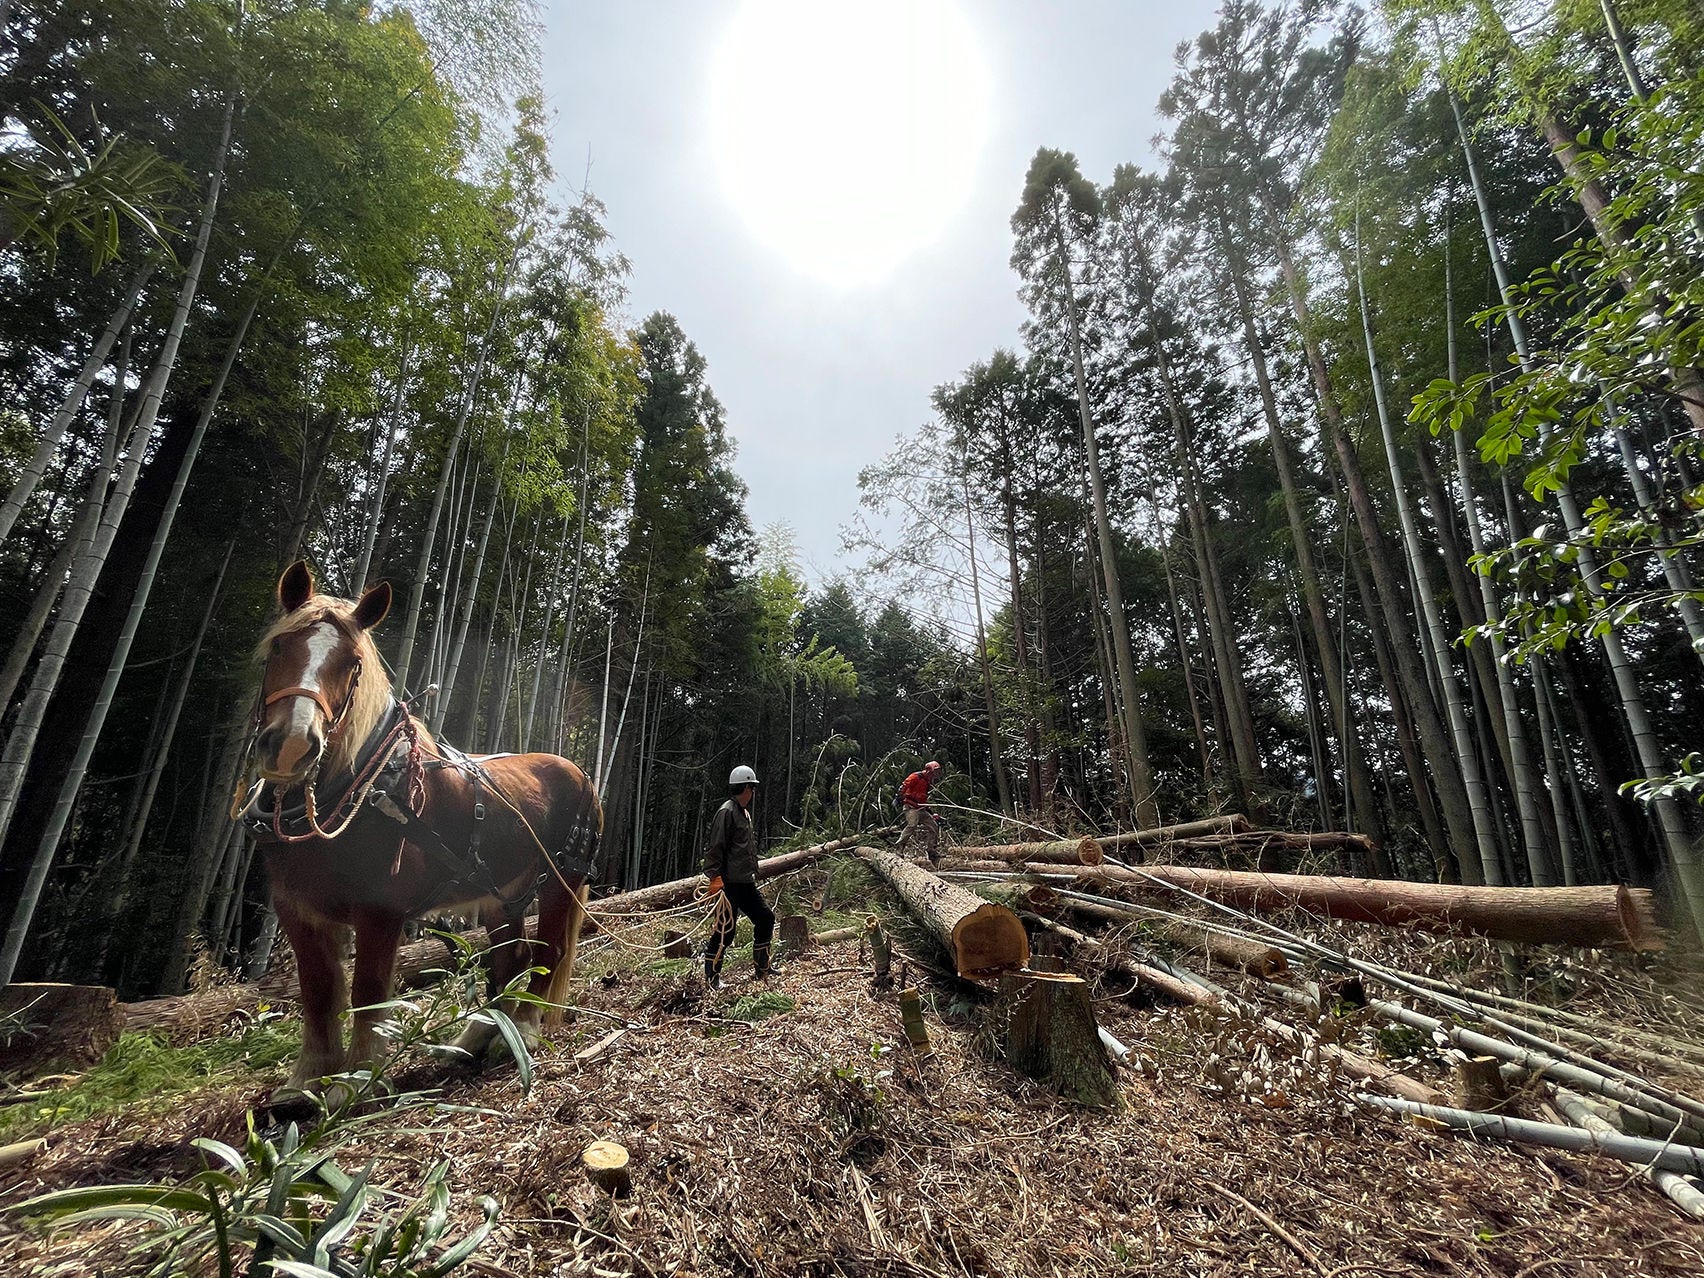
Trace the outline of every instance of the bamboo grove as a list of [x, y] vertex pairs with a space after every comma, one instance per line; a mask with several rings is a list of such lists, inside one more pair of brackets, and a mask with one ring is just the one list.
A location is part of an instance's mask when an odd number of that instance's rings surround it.
[[1328, 3], [1227, 1], [1215, 26], [1178, 50], [1153, 166], [1122, 164], [1095, 182], [1067, 150], [1039, 150], [1016, 199], [1012, 263], [1028, 313], [1020, 351], [998, 350], [935, 390], [935, 418], [863, 475], [866, 514], [856, 533], [895, 584], [962, 618], [983, 684], [991, 795], [1053, 829], [1098, 822], [1143, 826], [1232, 808], [1300, 826], [1365, 831], [1379, 846], [1359, 872], [1496, 885], [1621, 881], [1663, 885], [1681, 924], [1704, 925], [1704, 875], [1698, 860], [1700, 596], [1689, 573], [1698, 538], [1701, 337], [1700, 26], [1696, 7], [1660, 1], [1389, 0], [1373, 12]]
[[[106, 981], [132, 993], [180, 990], [197, 964], [264, 967], [276, 933], [259, 867], [230, 817], [258, 686], [254, 653], [282, 566], [304, 555], [334, 593], [389, 578], [398, 602], [380, 634], [385, 658], [432, 726], [467, 750], [559, 749], [596, 776], [608, 816], [599, 881], [629, 884], [688, 873], [732, 762], [755, 762], [774, 790], [759, 814], [770, 842], [811, 823], [861, 820], [912, 766], [916, 724], [957, 698], [969, 662], [943, 635], [893, 608], [867, 618], [845, 588], [808, 593], [785, 528], [751, 529], [724, 419], [699, 351], [670, 315], [624, 319], [626, 266], [595, 196], [555, 177], [537, 84], [537, 14], [529, 2], [374, 5], [346, 0], [69, 0], [3, 5], [5, 115], [18, 144], [0, 157], [0, 376], [5, 382], [0, 560], [6, 716], [0, 764], [0, 913], [7, 921], [3, 973]], [[856, 666], [817, 631], [850, 645]]]
[[1695, 896], [1694, 742], [1704, 621], [1686, 570], [1697, 532], [1700, 189], [1693, 169], [1704, 112], [1697, 19], [1681, 4], [1392, 3], [1379, 12], [1234, 3], [1179, 59], [1155, 172], [1123, 165], [1095, 186], [1066, 151], [1043, 150], [1014, 194], [1012, 264], [1030, 314], [1020, 352], [998, 351], [935, 390], [933, 420], [860, 477], [867, 508], [846, 530], [858, 575], [808, 586], [785, 528], [753, 529], [711, 368], [673, 317], [626, 315], [626, 264], [597, 197], [553, 172], [531, 0], [100, 0], [0, 3], [0, 83], [11, 144], [0, 156], [0, 599], [0, 918], [0, 976], [105, 981], [132, 995], [181, 990], [198, 966], [264, 967], [275, 937], [261, 873], [230, 816], [257, 692], [254, 654], [281, 567], [303, 556], [336, 593], [388, 578], [397, 602], [377, 638], [401, 685], [445, 738], [468, 750], [558, 749], [594, 776], [607, 810], [599, 884], [631, 886], [687, 875], [731, 764], [758, 767], [765, 842], [886, 823], [899, 779], [929, 756], [946, 763], [945, 799], [1049, 831], [1125, 828], [1238, 808], [1270, 825], [1372, 833], [1371, 873], [1495, 883], [1636, 881]]

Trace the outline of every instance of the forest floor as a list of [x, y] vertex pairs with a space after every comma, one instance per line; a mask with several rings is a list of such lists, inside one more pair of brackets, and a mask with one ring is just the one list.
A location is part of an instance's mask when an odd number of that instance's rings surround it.
[[[588, 947], [580, 1014], [537, 1053], [530, 1090], [512, 1065], [476, 1074], [431, 1060], [404, 1067], [398, 1085], [435, 1088], [452, 1110], [415, 1109], [353, 1129], [335, 1154], [344, 1168], [375, 1163], [375, 1182], [412, 1195], [447, 1158], [453, 1219], [462, 1231], [478, 1224], [482, 1194], [501, 1204], [497, 1225], [464, 1272], [494, 1275], [1052, 1275], [1443, 1274], [1612, 1278], [1704, 1272], [1704, 1226], [1689, 1222], [1626, 1165], [1608, 1159], [1475, 1142], [1358, 1108], [1351, 1087], [1245, 1023], [1206, 1012], [1133, 1005], [1107, 989], [1096, 1004], [1101, 1023], [1146, 1061], [1121, 1073], [1122, 1111], [1093, 1112], [1063, 1102], [998, 1062], [983, 995], [925, 966], [934, 957], [860, 865], [842, 861], [782, 881], [786, 904], [827, 899], [819, 931], [871, 911], [891, 919], [927, 1005], [934, 1055], [921, 1062], [904, 1043], [894, 989], [875, 989], [856, 943], [829, 945], [796, 957], [768, 984], [749, 983], [749, 944], [730, 956], [727, 989], [707, 991], [686, 962], [603, 941]], [[0, 1176], [0, 1205], [66, 1186], [185, 1179], [205, 1165], [196, 1136], [243, 1146], [246, 1115], [282, 1077], [291, 1036], [284, 1022], [242, 1023], [217, 1040], [129, 1051], [129, 1082], [102, 1111], [84, 1095], [102, 1065], [71, 1086], [40, 1157]], [[1524, 956], [1572, 1005], [1654, 1024], [1704, 1025], [1694, 960], [1545, 950]], [[132, 1273], [135, 1225], [99, 1224], [49, 1236], [0, 1223], [6, 1274]], [[1494, 981], [1496, 951], [1487, 944], [1332, 926], [1332, 941], [1387, 960]], [[1443, 1064], [1422, 1036], [1352, 1024], [1344, 1042], [1426, 1080], [1438, 1080]], [[632, 1153], [633, 1195], [611, 1200], [585, 1182], [578, 1158], [591, 1140], [616, 1140]], [[0, 1137], [12, 1141], [41, 1127], [43, 1112], [7, 1115]], [[160, 1055], [183, 1051], [205, 1075]]]

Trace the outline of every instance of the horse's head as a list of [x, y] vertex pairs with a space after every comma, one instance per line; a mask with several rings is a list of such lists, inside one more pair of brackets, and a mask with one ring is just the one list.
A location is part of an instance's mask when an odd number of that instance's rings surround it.
[[355, 603], [316, 594], [312, 573], [300, 560], [285, 571], [278, 584], [278, 599], [283, 615], [261, 642], [260, 657], [264, 664], [261, 710], [254, 752], [261, 775], [273, 784], [287, 787], [304, 781], [327, 756], [352, 757], [388, 705], [390, 686], [367, 631], [383, 619], [392, 603], [389, 583], [374, 585]]

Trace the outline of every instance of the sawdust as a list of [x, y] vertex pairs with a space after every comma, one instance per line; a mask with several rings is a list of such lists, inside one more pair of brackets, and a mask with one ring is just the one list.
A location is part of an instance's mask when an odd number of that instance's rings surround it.
[[[448, 1102], [498, 1111], [419, 1118], [350, 1147], [346, 1161], [378, 1160], [380, 1182], [409, 1190], [437, 1159], [452, 1158], [458, 1222], [475, 1224], [479, 1194], [496, 1195], [503, 1217], [473, 1271], [496, 1275], [1048, 1275], [1449, 1274], [1600, 1278], [1704, 1273], [1704, 1235], [1619, 1162], [1485, 1144], [1404, 1125], [1357, 1108], [1349, 1084], [1243, 1024], [1165, 1007], [1135, 1007], [1104, 989], [1096, 1013], [1149, 1067], [1120, 1073], [1126, 1111], [1110, 1115], [1072, 1108], [991, 1059], [980, 996], [913, 963], [902, 977], [923, 987], [935, 1054], [922, 1067], [904, 1044], [895, 990], [873, 990], [850, 942], [795, 957], [776, 981], [708, 993], [681, 963], [611, 946], [589, 963], [581, 1017], [538, 1055], [534, 1089], [523, 1097], [513, 1069], [473, 1075], [430, 1067], [407, 1081], [435, 1081]], [[189, 1174], [201, 1165], [189, 1138], [240, 1139], [244, 1113], [276, 1079], [264, 1077], [251, 1090], [202, 1093], [161, 1119], [102, 1118], [54, 1133], [48, 1154], [0, 1180], [0, 1202], [67, 1185]], [[1571, 1007], [1692, 1026], [1698, 1007], [1667, 989], [1654, 960], [1601, 957], [1566, 971]], [[0, 1227], [10, 1274], [121, 1273], [129, 1228], [44, 1239]], [[1470, 941], [1417, 941], [1372, 930], [1330, 929], [1335, 941], [1412, 969], [1422, 961], [1460, 976], [1496, 969], [1495, 950]], [[614, 1140], [630, 1150], [634, 1195], [614, 1201], [593, 1190], [578, 1169], [579, 1152], [593, 1140]], [[740, 1000], [766, 990], [783, 996], [762, 1019], [735, 1019]], [[1402, 1067], [1435, 1082], [1441, 1063], [1422, 1044]], [[609, 1035], [614, 1020], [632, 1027], [587, 1063], [574, 1055]], [[1351, 1025], [1356, 1050], [1377, 1050], [1374, 1028]], [[728, 968], [736, 980], [750, 965], [737, 951]], [[1252, 998], [1256, 987], [1214, 974]]]

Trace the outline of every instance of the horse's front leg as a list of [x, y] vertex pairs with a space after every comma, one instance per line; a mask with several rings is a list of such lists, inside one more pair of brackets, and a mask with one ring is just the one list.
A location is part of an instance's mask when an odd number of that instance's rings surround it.
[[317, 1079], [343, 1071], [345, 1059], [341, 1018], [348, 1008], [348, 989], [341, 959], [344, 928], [306, 914], [281, 895], [275, 908], [296, 957], [303, 1027], [302, 1050], [284, 1090], [306, 1091]]
[[385, 912], [363, 912], [355, 919], [356, 945], [352, 994], [354, 1007], [353, 1030], [349, 1059], [353, 1068], [376, 1068], [382, 1055], [375, 1027], [389, 1016], [388, 1010], [378, 1005], [388, 1003], [392, 996], [396, 961], [405, 921], [403, 916]]
[[[495, 909], [481, 912], [488, 936], [489, 992], [494, 1000], [531, 964], [532, 944], [527, 940], [522, 920]], [[478, 1058], [491, 1048], [497, 1037], [496, 1026], [487, 1019], [469, 1021], [455, 1041], [455, 1046]], [[496, 1006], [513, 1020], [529, 1048], [537, 1042], [539, 1025], [538, 1007], [530, 1004], [517, 1004], [513, 998], [502, 998]]]

